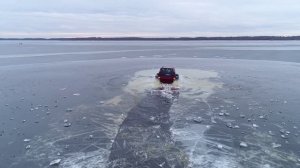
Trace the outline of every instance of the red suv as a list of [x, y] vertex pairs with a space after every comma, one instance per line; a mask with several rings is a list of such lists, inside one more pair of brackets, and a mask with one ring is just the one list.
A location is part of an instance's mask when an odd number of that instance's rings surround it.
[[159, 79], [159, 80], [161, 83], [172, 84], [174, 81], [179, 79], [179, 75], [175, 73], [175, 69], [173, 68], [166, 67], [162, 67], [162, 69], [161, 67], [159, 73], [157, 73], [156, 78]]

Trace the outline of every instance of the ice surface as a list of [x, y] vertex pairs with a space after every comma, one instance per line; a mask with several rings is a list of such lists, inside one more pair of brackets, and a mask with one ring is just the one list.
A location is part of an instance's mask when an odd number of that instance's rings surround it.
[[[79, 42], [31, 42], [27, 41], [22, 49], [13, 47], [13, 42], [9, 45], [0, 45], [2, 55], [0, 63], [0, 97], [2, 102], [0, 118], [1, 153], [0, 158], [1, 166], [8, 167], [48, 167], [50, 162], [58, 158], [62, 159], [58, 167], [64, 168], [95, 167], [109, 167], [113, 143], [123, 149], [119, 153], [125, 152], [132, 148], [138, 158], [147, 158], [157, 166], [168, 167], [173, 159], [186, 163], [187, 167], [229, 168], [234, 167], [242, 168], [263, 167], [279, 168], [284, 167], [299, 167], [299, 105], [297, 101], [300, 93], [299, 87], [295, 84], [299, 83], [299, 65], [290, 61], [299, 62], [298, 53], [292, 50], [280, 51], [266, 50], [263, 46], [276, 44], [275, 48], [288, 48], [289, 42], [141, 42], [107, 42], [103, 43]], [[147, 115], [153, 112], [151, 103], [140, 108], [144, 115], [136, 115], [135, 120], [142, 121], [145, 117], [149, 119], [144, 125], [126, 132], [126, 124], [122, 125], [132, 108], [142, 105], [147, 95], [160, 96], [166, 100], [161, 103], [172, 103], [170, 110], [163, 111], [170, 116], [170, 128], [152, 124], [163, 120], [163, 116]], [[164, 90], [156, 89], [162, 86], [153, 78], [162, 65], [171, 65], [175, 67], [180, 76], [180, 80]], [[144, 136], [143, 141], [132, 139], [134, 132], [137, 136]], [[72, 127], [64, 129], [63, 124], [72, 122]], [[247, 148], [240, 148], [241, 140], [247, 144]], [[178, 89], [177, 95], [173, 95], [172, 87]], [[115, 159], [124, 163], [134, 163], [133, 162]], [[120, 141], [119, 135], [124, 135], [124, 141]], [[31, 142], [25, 142], [23, 138], [30, 138]], [[241, 48], [233, 45], [250, 45]], [[216, 44], [221, 45], [218, 50], [214, 48]], [[276, 61], [265, 61], [256, 59], [267, 59]], [[299, 44], [295, 43], [292, 48], [297, 48]], [[23, 149], [30, 144], [30, 150]], [[165, 137], [167, 131], [171, 137]], [[230, 127], [225, 127], [228, 122]], [[123, 133], [128, 133], [128, 138]], [[37, 51], [31, 51], [34, 47]], [[63, 122], [65, 118], [69, 122]]]

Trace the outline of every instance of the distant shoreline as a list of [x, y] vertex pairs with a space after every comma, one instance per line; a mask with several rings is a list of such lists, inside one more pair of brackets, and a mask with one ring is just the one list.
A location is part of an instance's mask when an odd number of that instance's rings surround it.
[[178, 37], [160, 38], [156, 38], [136, 37], [104, 37], [84, 37], [64, 38], [0, 38], [0, 40], [42, 40], [51, 41], [55, 40], [62, 41], [194, 41], [215, 40], [268, 40], [272, 41], [279, 40], [283, 41], [288, 40], [300, 40], [300, 36], [236, 36], [234, 37]]

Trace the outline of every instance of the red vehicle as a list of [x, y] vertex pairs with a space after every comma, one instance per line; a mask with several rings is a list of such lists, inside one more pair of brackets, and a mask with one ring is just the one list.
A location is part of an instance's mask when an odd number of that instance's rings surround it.
[[176, 73], [174, 68], [164, 67], [160, 68], [160, 70], [158, 74], [157, 72], [156, 78], [162, 83], [168, 84], [172, 84], [174, 81], [179, 79], [179, 75], [177, 74]]

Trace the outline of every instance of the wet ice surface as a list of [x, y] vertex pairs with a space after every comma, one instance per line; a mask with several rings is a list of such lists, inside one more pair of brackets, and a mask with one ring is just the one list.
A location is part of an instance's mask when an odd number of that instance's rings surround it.
[[[24, 43], [21, 50], [11, 42], [1, 42], [0, 91], [1, 104], [0, 109], [0, 167], [50, 167], [66, 167], [204, 167], [216, 168], [221, 167], [300, 167], [299, 134], [299, 96], [300, 72], [298, 63], [252, 60], [222, 59], [231, 54], [235, 57], [248, 57], [243, 59], [255, 59], [253, 55], [263, 55], [263, 59], [294, 61], [293, 52], [298, 49], [296, 44], [289, 44], [288, 42], [264, 44], [249, 42], [243, 44], [211, 42], [180, 44], [176, 43], [148, 42], [137, 43], [127, 42], [90, 43], [86, 42], [34, 42]], [[165, 86], [165, 90], [159, 90], [160, 84], [153, 78], [161, 65], [173, 65], [177, 70], [181, 78], [171, 86]], [[283, 53], [290, 55], [276, 59]], [[89, 52], [98, 48], [102, 49], [93, 53]], [[14, 50], [3, 51], [7, 47]], [[274, 53], [274, 57], [265, 54]]]

